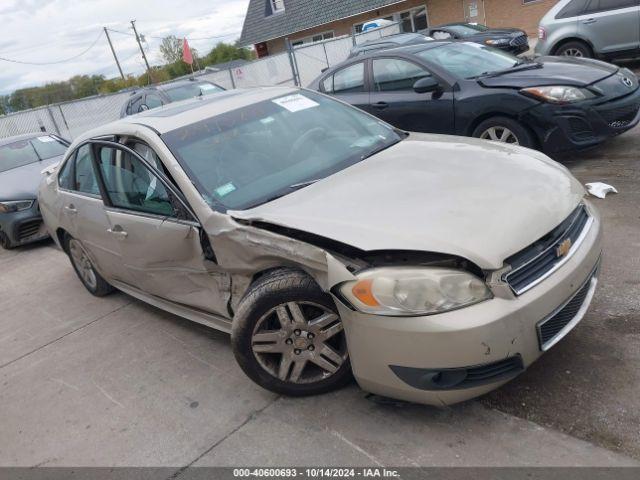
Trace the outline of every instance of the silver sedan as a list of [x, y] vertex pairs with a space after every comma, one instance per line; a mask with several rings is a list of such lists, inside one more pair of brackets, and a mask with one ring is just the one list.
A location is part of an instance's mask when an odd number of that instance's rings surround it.
[[106, 295], [115, 288], [175, 314], [229, 333], [234, 353], [243, 371], [262, 387], [288, 395], [312, 395], [340, 387], [354, 376], [363, 389], [382, 395], [429, 404], [452, 404], [484, 393], [515, 377], [571, 330], [583, 316], [594, 294], [601, 251], [599, 215], [586, 199], [584, 189], [564, 167], [529, 149], [467, 138], [402, 132], [348, 105], [315, 92], [284, 88], [227, 91], [215, 96], [172, 104], [101, 127], [75, 140], [60, 167], [42, 182], [39, 199], [46, 225], [59, 246], [67, 252], [82, 283], [93, 295]]

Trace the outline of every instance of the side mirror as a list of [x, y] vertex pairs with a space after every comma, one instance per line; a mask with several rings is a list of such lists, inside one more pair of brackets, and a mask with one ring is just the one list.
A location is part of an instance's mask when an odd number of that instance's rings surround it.
[[432, 76], [428, 76], [418, 80], [414, 83], [413, 88], [416, 93], [426, 93], [433, 92], [437, 91], [440, 87], [439, 81]]

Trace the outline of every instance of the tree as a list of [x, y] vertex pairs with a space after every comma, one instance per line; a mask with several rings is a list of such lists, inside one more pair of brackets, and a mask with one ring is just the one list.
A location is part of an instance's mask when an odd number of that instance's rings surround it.
[[160, 48], [160, 52], [162, 57], [166, 64], [172, 64], [177, 62], [182, 59], [182, 45], [183, 41], [172, 35], [163, 38]]
[[239, 59], [247, 60], [247, 61], [255, 59], [253, 51], [243, 47], [238, 46], [238, 41], [234, 44], [229, 44], [222, 42], [220, 42], [212, 49], [202, 61], [203, 66], [208, 65], [213, 65]]

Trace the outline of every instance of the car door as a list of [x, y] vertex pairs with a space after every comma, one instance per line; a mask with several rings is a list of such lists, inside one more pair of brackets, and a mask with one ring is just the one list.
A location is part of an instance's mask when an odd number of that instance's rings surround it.
[[433, 75], [426, 68], [412, 61], [403, 58], [391, 57], [372, 58], [372, 75], [370, 99], [371, 113], [399, 128], [411, 131], [435, 133], [454, 133], [454, 116], [453, 93], [450, 87], [443, 82], [440, 90], [428, 93], [416, 93], [412, 87], [417, 80]]
[[578, 27], [580, 35], [591, 42], [596, 53], [606, 55], [624, 51], [635, 52], [640, 48], [640, 0], [589, 0], [585, 10], [578, 18]]
[[365, 62], [362, 61], [343, 68], [326, 78], [321, 83], [321, 90], [333, 96], [354, 106], [367, 110], [369, 109], [369, 93], [366, 85]]
[[61, 224], [66, 231], [81, 242], [92, 258], [101, 274], [108, 279], [116, 279], [126, 282], [130, 281], [129, 276], [121, 269], [119, 248], [113, 237], [106, 235], [110, 225], [104, 209], [104, 204], [98, 184], [94, 163], [92, 149], [90, 144], [83, 144], [68, 159], [63, 166], [58, 177], [58, 191], [62, 201]]
[[116, 240], [124, 269], [129, 273], [133, 286], [149, 294], [177, 303], [228, 317], [227, 307], [231, 284], [229, 275], [217, 266], [212, 257], [204, 254], [200, 226], [177, 189], [164, 175], [135, 151], [127, 147], [111, 142], [96, 143], [95, 149], [105, 196], [105, 211], [110, 223], [108, 234]]

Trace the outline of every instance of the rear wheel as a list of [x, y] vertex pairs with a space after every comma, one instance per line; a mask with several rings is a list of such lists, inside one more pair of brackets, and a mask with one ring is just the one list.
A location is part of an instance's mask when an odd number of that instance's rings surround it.
[[582, 57], [587, 58], [593, 58], [593, 53], [590, 47], [586, 43], [579, 41], [571, 41], [563, 44], [558, 47], [555, 52], [555, 55], [562, 56]]
[[65, 237], [65, 249], [68, 254], [73, 267], [78, 277], [89, 292], [95, 296], [101, 297], [112, 293], [115, 289], [96, 271], [90, 258], [80, 241], [68, 235]]
[[535, 148], [535, 143], [534, 138], [530, 131], [524, 126], [515, 120], [505, 117], [496, 116], [483, 121], [474, 130], [472, 136], [478, 138], [531, 148]]
[[277, 270], [257, 280], [241, 301], [235, 316], [232, 331], [232, 344], [235, 357], [242, 369], [251, 379], [264, 388], [284, 395], [299, 396], [318, 394], [334, 390], [348, 383], [352, 377], [343, 325], [330, 296], [321, 291], [312, 278], [302, 272], [291, 270]]

